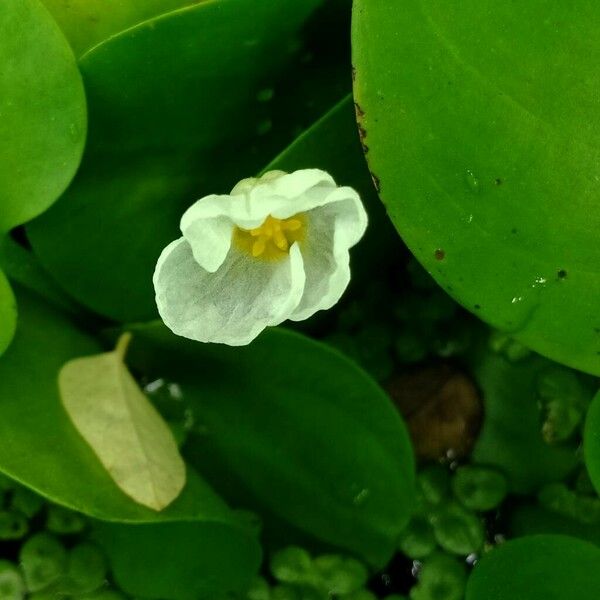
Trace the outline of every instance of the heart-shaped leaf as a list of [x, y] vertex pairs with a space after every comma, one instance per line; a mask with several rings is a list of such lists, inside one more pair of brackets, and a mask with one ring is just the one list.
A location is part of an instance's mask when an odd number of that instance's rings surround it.
[[437, 281], [458, 301], [497, 328], [510, 331], [526, 345], [558, 362], [600, 375], [600, 210], [597, 198], [600, 178], [600, 69], [600, 15], [595, 0], [574, 3], [531, 0], [518, 5], [502, 0], [406, 0], [399, 9], [397, 3], [377, 0], [355, 0], [353, 34], [355, 90], [361, 134], [368, 149], [366, 157], [390, 215], [406, 243]]
[[185, 484], [185, 467], [170, 429], [142, 391], [125, 366], [124, 357], [130, 336], [124, 333], [114, 351], [93, 356], [74, 359], [64, 365], [59, 374], [59, 386], [63, 404], [75, 426], [91, 447], [119, 487], [137, 502], [156, 510], [161, 510], [170, 504], [179, 494]]
[[61, 31], [39, 0], [5, 0], [0, 11], [0, 65], [0, 138], [2, 145], [2, 159], [0, 163], [0, 234], [31, 219], [49, 207], [65, 189], [78, 167], [84, 145], [86, 125], [85, 97], [81, 78], [71, 50]]

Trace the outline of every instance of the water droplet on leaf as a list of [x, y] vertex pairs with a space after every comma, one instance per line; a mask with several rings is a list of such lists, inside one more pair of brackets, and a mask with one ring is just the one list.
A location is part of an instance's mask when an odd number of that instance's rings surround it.
[[354, 496], [353, 500], [353, 504], [356, 506], [361, 506], [365, 504], [368, 499], [370, 495], [370, 490], [367, 488], [363, 488]]
[[466, 182], [471, 192], [475, 193], [479, 193], [480, 189], [480, 183], [479, 179], [472, 170], [467, 170], [465, 177]]

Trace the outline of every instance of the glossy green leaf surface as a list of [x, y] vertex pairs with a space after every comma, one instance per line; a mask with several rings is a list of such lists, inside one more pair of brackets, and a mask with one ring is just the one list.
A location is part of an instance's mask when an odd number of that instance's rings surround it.
[[403, 239], [439, 283], [466, 307], [497, 328], [512, 332], [521, 342], [556, 361], [600, 375], [600, 265], [598, 189], [600, 178], [600, 72], [597, 67], [600, 57], [600, 14], [593, 0], [572, 3], [532, 0], [518, 5], [500, 0], [468, 0], [450, 3], [443, 0], [409, 0], [399, 6], [384, 0], [356, 0], [354, 5], [353, 44], [356, 101], [360, 106], [360, 124], [368, 149], [367, 160], [380, 189], [380, 195]]
[[82, 168], [72, 186], [51, 211], [29, 227], [30, 239], [41, 261], [63, 287], [84, 304], [102, 314], [125, 321], [153, 318], [156, 314], [151, 278], [161, 249], [179, 235], [178, 224], [183, 211], [203, 194], [228, 192], [237, 181], [256, 172], [273, 153], [268, 106], [258, 98], [289, 57], [289, 38], [300, 28], [321, 0], [270, 0], [256, 4], [241, 0], [215, 0], [152, 19], [113, 37], [92, 49], [80, 61], [88, 98], [90, 121], [89, 139]]
[[204, 0], [51, 0], [41, 0], [45, 5], [60, 26], [77, 56], [81, 56], [84, 52], [107, 38], [120, 32], [145, 20], [179, 8], [199, 3]]
[[17, 311], [15, 299], [10, 285], [3, 272], [0, 269], [0, 356], [4, 352], [10, 343], [15, 333], [17, 318]]
[[522, 494], [535, 492], [543, 484], [563, 479], [577, 464], [579, 460], [574, 446], [568, 444], [553, 446], [545, 442], [542, 436], [542, 425], [538, 401], [537, 385], [540, 375], [553, 365], [550, 361], [536, 355], [513, 362], [484, 346], [474, 350], [470, 360], [475, 379], [483, 394], [485, 420], [472, 454], [473, 460], [479, 464], [493, 465], [501, 469], [507, 477], [511, 491]]
[[114, 576], [120, 588], [131, 595], [151, 599], [182, 600], [212, 600], [221, 593], [227, 591], [244, 592], [260, 566], [260, 552], [257, 544], [250, 536], [232, 535], [232, 529], [218, 523], [164, 523], [128, 526], [114, 523], [96, 522], [93, 528], [93, 534], [108, 555]]
[[591, 404], [587, 414], [584, 432], [584, 456], [587, 469], [596, 490], [600, 495], [600, 393], [597, 393]]
[[51, 205], [65, 189], [78, 167], [84, 145], [86, 125], [86, 111], [83, 85], [72, 51], [60, 30], [39, 0], [5, 0], [0, 11], [0, 63], [2, 67], [0, 74], [0, 234], [35, 217]]
[[146, 373], [176, 381], [195, 412], [198, 433], [188, 445], [186, 456], [204, 473], [203, 460], [222, 463], [221, 483], [237, 478], [255, 497], [255, 510], [261, 515], [266, 510], [319, 539], [357, 553], [380, 566], [392, 555], [396, 538], [409, 518], [414, 503], [414, 466], [411, 446], [402, 420], [382, 390], [357, 366], [326, 346], [289, 331], [276, 329], [266, 332], [248, 347], [230, 348], [225, 346], [193, 343], [173, 335], [160, 323], [132, 327], [134, 337], [129, 353], [129, 363]]
[[526, 537], [509, 541], [484, 556], [474, 569], [469, 579], [466, 592], [466, 600], [596, 600], [600, 595], [600, 549], [594, 545], [587, 542], [566, 536], [554, 535], [539, 535]]

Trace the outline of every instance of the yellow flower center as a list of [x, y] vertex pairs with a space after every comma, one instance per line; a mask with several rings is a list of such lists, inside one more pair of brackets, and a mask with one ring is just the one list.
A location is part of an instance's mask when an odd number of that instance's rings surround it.
[[236, 227], [233, 236], [234, 243], [241, 249], [247, 252], [253, 257], [268, 260], [280, 259], [288, 255], [290, 246], [294, 243], [302, 241], [305, 237], [306, 223], [306, 216], [301, 213], [286, 219], [278, 219], [269, 215], [259, 227], [249, 230]]

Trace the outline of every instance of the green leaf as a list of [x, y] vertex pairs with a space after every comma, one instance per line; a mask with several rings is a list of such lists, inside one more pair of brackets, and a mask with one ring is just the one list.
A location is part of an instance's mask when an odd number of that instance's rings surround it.
[[16, 329], [17, 317], [17, 309], [15, 299], [10, 285], [3, 272], [0, 269], [0, 355], [2, 355], [12, 340]]
[[131, 336], [124, 333], [114, 351], [93, 356], [74, 359], [66, 363], [60, 371], [58, 380], [62, 401], [74, 425], [91, 447], [119, 487], [136, 502], [158, 511], [169, 505], [180, 493], [185, 484], [185, 467], [170, 429], [142, 391], [127, 369], [124, 363], [125, 352]]
[[212, 600], [219, 596], [218, 592], [228, 591], [243, 592], [248, 588], [260, 565], [260, 552], [255, 541], [240, 534], [236, 537], [221, 523], [177, 523], [127, 526], [97, 521], [93, 527], [93, 536], [101, 545], [108, 555], [113, 574], [120, 588], [132, 596], [153, 599], [180, 600]]
[[354, 559], [343, 556], [326, 554], [316, 557], [314, 561], [314, 565], [319, 576], [322, 588], [331, 596], [346, 596], [364, 587], [367, 583], [369, 578], [369, 574], [365, 565]]
[[491, 468], [472, 465], [464, 465], [457, 469], [452, 480], [452, 489], [457, 499], [466, 507], [475, 511], [485, 512], [497, 508], [503, 501], [507, 493], [507, 485], [506, 478], [500, 473]]
[[160, 251], [179, 235], [178, 224], [183, 211], [198, 198], [209, 193], [228, 192], [237, 181], [256, 172], [278, 148], [276, 132], [260, 135], [257, 130], [271, 117], [269, 105], [257, 97], [290, 58], [289, 38], [298, 31], [321, 0], [269, 0], [258, 4], [244, 0], [217, 0], [179, 10], [145, 22], [97, 45], [80, 60], [88, 98], [90, 127], [84, 163], [72, 186], [51, 211], [28, 228], [29, 236], [41, 262], [62, 286], [85, 305], [102, 314], [126, 322], [156, 317], [152, 276]]
[[6, 600], [22, 600], [25, 596], [25, 584], [20, 570], [12, 562], [5, 560], [0, 560], [0, 587]]
[[432, 600], [436, 598], [444, 598], [444, 600], [463, 600], [466, 583], [466, 571], [464, 563], [446, 554], [437, 552], [423, 560], [419, 573], [417, 584], [412, 587], [410, 594], [411, 600]]
[[405, 427], [399, 415], [381, 389], [358, 367], [338, 353], [319, 343], [285, 330], [271, 329], [249, 346], [241, 348], [199, 344], [174, 336], [161, 324], [132, 326], [133, 340], [128, 357], [130, 365], [153, 377], [166, 377], [180, 384], [183, 395], [194, 409], [198, 431], [187, 444], [187, 458], [221, 488], [237, 480], [242, 484], [232, 492], [232, 499], [239, 501], [242, 489], [250, 490], [253, 501], [249, 505], [267, 519], [269, 512], [317, 538], [359, 554], [375, 564], [382, 565], [392, 555], [397, 537], [407, 523], [414, 505], [414, 468], [412, 451]]
[[146, 0], [142, 2], [134, 0], [41, 0], [59, 24], [77, 56], [81, 56], [86, 50], [108, 38], [126, 29], [152, 17], [183, 7], [199, 3], [204, 0]]
[[538, 386], [542, 375], [555, 366], [549, 361], [536, 355], [514, 362], [484, 346], [478, 346], [473, 349], [470, 359], [474, 377], [483, 394], [485, 415], [483, 426], [472, 454], [473, 461], [484, 465], [495, 466], [503, 471], [507, 477], [510, 491], [522, 494], [534, 492], [543, 484], [561, 480], [577, 466], [578, 460], [575, 447], [568, 445], [553, 446], [545, 442], [542, 433], [541, 413], [538, 407]]
[[590, 543], [566, 536], [556, 535], [536, 535], [509, 541], [485, 555], [475, 567], [467, 583], [466, 600], [596, 600], [600, 595], [600, 573], [597, 568], [600, 563], [600, 549]]
[[531, 0], [518, 6], [502, 0], [468, 0], [450, 3], [443, 0], [407, 0], [400, 11], [394, 2], [359, 0], [354, 3], [353, 56], [356, 71], [355, 98], [361, 108], [360, 122], [368, 152], [367, 159], [391, 218], [409, 247], [443, 287], [463, 305], [499, 329], [513, 332], [519, 341], [556, 361], [600, 375], [600, 247], [597, 242], [600, 219], [598, 204], [600, 111], [597, 99], [600, 93], [600, 39], [596, 34], [600, 24], [596, 1], [549, 3], [545, 0]]
[[585, 463], [591, 480], [598, 494], [600, 495], [600, 391], [595, 396], [589, 408], [586, 419], [584, 431], [584, 453]]
[[22, 546], [19, 553], [19, 562], [22, 568], [27, 590], [31, 592], [41, 591], [58, 581], [65, 572], [67, 567], [67, 551], [57, 538], [45, 532], [41, 532], [30, 537]]
[[86, 124], [85, 96], [81, 79], [70, 47], [52, 18], [38, 0], [6, 0], [0, 12], [0, 63], [2, 67], [0, 74], [0, 136], [3, 148], [0, 170], [0, 234], [31, 219], [47, 209], [65, 189], [78, 167], [84, 144]]
[[72, 594], [88, 594], [102, 587], [106, 580], [107, 570], [106, 559], [102, 553], [98, 548], [91, 544], [85, 542], [77, 545], [69, 550], [67, 560], [67, 571], [66, 575], [67, 581], [62, 584], [62, 589], [67, 588]]
[[82, 310], [56, 283], [52, 278], [41, 266], [38, 259], [31, 250], [25, 248], [11, 237], [7, 235], [0, 239], [0, 266], [4, 271], [7, 277], [14, 282], [19, 284], [25, 288], [36, 293], [55, 306], [71, 314], [80, 315]]

